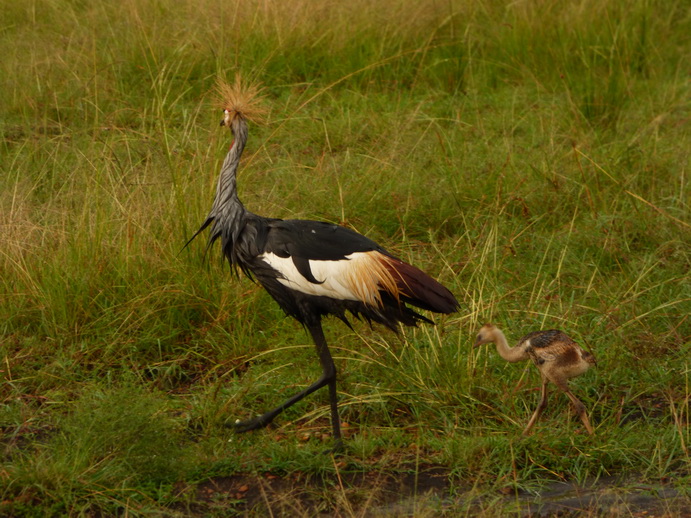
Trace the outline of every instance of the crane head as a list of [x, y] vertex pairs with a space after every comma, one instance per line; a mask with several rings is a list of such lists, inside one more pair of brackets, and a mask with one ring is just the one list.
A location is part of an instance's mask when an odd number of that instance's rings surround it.
[[261, 88], [256, 84], [244, 82], [238, 73], [232, 85], [221, 80], [217, 81], [216, 89], [217, 99], [217, 103], [223, 111], [223, 118], [221, 122], [221, 126], [228, 126], [232, 131], [233, 127], [232, 122], [237, 119], [247, 120], [255, 122], [262, 122], [266, 113], [266, 109], [261, 106], [262, 99], [261, 92]]
[[498, 329], [493, 325], [488, 323], [482, 326], [477, 335], [476, 340], [473, 347], [478, 347], [485, 344], [494, 342], [496, 338], [495, 334]]
[[224, 116], [220, 123], [220, 126], [226, 126], [230, 127], [233, 116], [229, 110], [224, 108], [223, 113], [224, 111]]

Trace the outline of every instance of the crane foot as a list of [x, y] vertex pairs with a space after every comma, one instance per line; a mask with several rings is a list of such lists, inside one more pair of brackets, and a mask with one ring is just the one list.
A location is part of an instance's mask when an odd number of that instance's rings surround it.
[[233, 423], [226, 425], [232, 428], [236, 433], [242, 433], [263, 428], [270, 424], [273, 418], [269, 419], [266, 418], [266, 415], [263, 415], [256, 418], [243, 421], [237, 420]]

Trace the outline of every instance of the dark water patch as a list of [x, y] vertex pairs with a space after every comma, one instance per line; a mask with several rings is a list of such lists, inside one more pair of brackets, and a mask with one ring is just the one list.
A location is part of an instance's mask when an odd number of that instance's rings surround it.
[[243, 513], [306, 516], [338, 516], [355, 515], [365, 517], [469, 516], [510, 516], [524, 518], [544, 518], [557, 516], [658, 517], [674, 517], [691, 518], [691, 491], [675, 488], [671, 483], [649, 484], [625, 483], [612, 477], [580, 484], [565, 482], [551, 483], [535, 491], [492, 491], [480, 494], [479, 489], [461, 488], [454, 485], [447, 469], [427, 465], [414, 472], [371, 472], [341, 473], [337, 476], [318, 477], [295, 473], [289, 475], [261, 474], [241, 474], [210, 479], [193, 488], [192, 505], [186, 509], [194, 515], [202, 515], [224, 508]]
[[670, 485], [626, 484], [614, 478], [606, 478], [581, 485], [565, 482], [556, 482], [548, 485], [540, 491], [534, 493], [522, 492], [512, 497], [507, 497], [507, 509], [511, 503], [515, 507], [515, 515], [527, 518], [536, 518], [558, 516], [671, 516], [691, 516], [691, 494], [685, 494]]

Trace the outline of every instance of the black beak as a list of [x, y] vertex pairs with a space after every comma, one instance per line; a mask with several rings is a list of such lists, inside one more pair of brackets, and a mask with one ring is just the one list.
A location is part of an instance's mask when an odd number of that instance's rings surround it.
[[221, 119], [220, 126], [225, 126], [225, 119], [223, 119], [222, 121]]

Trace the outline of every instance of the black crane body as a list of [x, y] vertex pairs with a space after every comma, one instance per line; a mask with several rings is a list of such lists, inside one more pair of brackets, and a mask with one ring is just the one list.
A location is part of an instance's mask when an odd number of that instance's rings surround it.
[[190, 240], [211, 225], [208, 247], [220, 238], [223, 253], [233, 269], [238, 269], [265, 288], [286, 314], [296, 319], [308, 330], [316, 346], [322, 369], [319, 379], [275, 408], [254, 419], [236, 422], [234, 426], [240, 433], [266, 426], [282, 411], [325, 385], [329, 387], [333, 438], [340, 442], [341, 432], [337, 406], [336, 369], [321, 326], [321, 317], [332, 314], [350, 326], [346, 313], [383, 325], [397, 333], [399, 323], [414, 327], [418, 321], [432, 323], [429, 319], [410, 308], [407, 304], [436, 313], [450, 313], [457, 310], [458, 302], [449, 290], [420, 270], [394, 257], [375, 242], [348, 228], [320, 221], [265, 218], [247, 211], [237, 196], [236, 172], [248, 135], [247, 115], [251, 110], [251, 94], [247, 100], [237, 87], [226, 87], [230, 100], [225, 103], [223, 125], [229, 126], [234, 136], [234, 141], [223, 163], [213, 206], [206, 220]]

